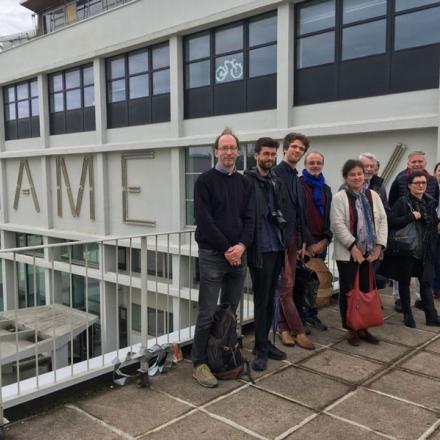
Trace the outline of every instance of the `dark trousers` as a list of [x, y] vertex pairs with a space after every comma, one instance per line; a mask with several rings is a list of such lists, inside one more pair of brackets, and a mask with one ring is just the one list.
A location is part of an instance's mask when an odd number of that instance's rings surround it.
[[262, 254], [262, 268], [249, 267], [252, 280], [252, 284], [254, 295], [254, 311], [255, 333], [255, 343], [254, 348], [257, 353], [267, 354], [267, 340], [273, 318], [274, 310], [274, 296], [282, 264], [284, 251], [279, 252], [270, 252]]
[[289, 249], [284, 251], [284, 260], [281, 275], [280, 304], [280, 316], [278, 326], [280, 332], [289, 331], [295, 335], [304, 333], [304, 327], [300, 316], [294, 302], [294, 291], [297, 255], [296, 239], [293, 239]]
[[371, 290], [372, 286], [369, 285], [369, 271], [370, 263], [365, 261], [359, 265], [352, 260], [349, 261], [337, 261], [337, 265], [339, 273], [339, 306], [343, 328], [348, 329], [346, 317], [347, 313], [347, 301], [346, 294], [353, 289], [355, 276], [359, 267], [359, 279], [360, 291], [367, 292]]
[[436, 292], [440, 291], [440, 236], [437, 242], [436, 254], [435, 263], [435, 274], [433, 286], [434, 291]]
[[[412, 276], [416, 275], [420, 284], [420, 295], [423, 306], [425, 312], [426, 320], [437, 320], [437, 312], [435, 308], [432, 292], [432, 287], [430, 282], [423, 279], [423, 264], [421, 260], [410, 257], [407, 258], [411, 258], [411, 263], [410, 267], [413, 270], [402, 271], [398, 280], [399, 284], [399, 290], [402, 309], [405, 314], [411, 312], [410, 281]], [[408, 268], [408, 265], [404, 266]]]
[[242, 295], [244, 283], [246, 275], [246, 254], [244, 253], [242, 257], [240, 266], [234, 267], [229, 264], [222, 253], [213, 250], [199, 249], [200, 288], [199, 289], [199, 307], [192, 350], [193, 364], [198, 365], [203, 363], [207, 363], [207, 345], [211, 327], [218, 300], [220, 289], [221, 291], [220, 304], [229, 303], [233, 311], [236, 312]]

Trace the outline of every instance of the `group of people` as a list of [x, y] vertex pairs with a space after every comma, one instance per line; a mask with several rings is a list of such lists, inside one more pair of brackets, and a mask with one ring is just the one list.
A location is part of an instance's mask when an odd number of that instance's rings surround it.
[[[440, 166], [434, 168], [438, 180], [426, 171], [425, 152], [415, 151], [409, 154], [407, 169], [399, 173], [392, 185], [388, 198], [382, 179], [378, 175], [378, 161], [374, 155], [365, 152], [357, 159], [347, 160], [342, 169], [343, 185], [334, 196], [323, 175], [324, 157], [321, 152], [309, 151], [310, 141], [304, 134], [288, 133], [282, 142], [283, 160], [276, 165], [279, 142], [269, 137], [257, 139], [254, 152], [256, 166], [242, 174], [237, 172], [235, 166], [239, 153], [239, 139], [227, 128], [215, 139], [214, 152], [217, 161], [215, 167], [199, 176], [194, 187], [195, 236], [199, 249], [200, 286], [199, 291], [199, 307], [193, 343], [193, 377], [201, 386], [212, 387], [217, 386], [217, 380], [208, 367], [207, 345], [220, 291], [220, 304], [228, 303], [235, 312], [240, 302], [248, 266], [254, 295], [254, 316], [255, 334], [253, 370], [266, 370], [268, 359], [283, 360], [288, 356], [270, 341], [269, 334], [274, 316], [275, 292], [279, 292], [279, 311], [276, 315], [277, 333], [284, 346], [296, 345], [312, 351], [315, 347], [309, 336], [311, 327], [324, 332], [328, 327], [319, 319], [317, 307], [306, 307], [298, 294], [294, 292], [297, 261], [307, 256], [325, 259], [330, 241], [334, 240], [334, 255], [339, 271], [339, 302], [342, 324], [347, 330], [347, 341], [356, 346], [363, 340], [376, 345], [380, 341], [366, 329], [354, 330], [347, 325], [347, 293], [352, 290], [357, 273], [361, 290], [370, 291], [371, 273], [393, 279], [397, 310], [403, 313], [404, 324], [410, 327], [416, 326], [411, 309], [409, 285], [412, 277], [419, 279], [420, 306], [425, 312], [427, 325], [440, 326], [440, 320], [434, 305], [432, 288], [435, 274], [435, 295], [440, 295], [440, 268], [436, 268], [440, 251], [437, 241]], [[402, 227], [415, 221], [419, 243], [416, 253], [410, 256], [388, 255], [386, 249], [389, 229]], [[304, 160], [304, 169], [300, 176], [296, 166]]]

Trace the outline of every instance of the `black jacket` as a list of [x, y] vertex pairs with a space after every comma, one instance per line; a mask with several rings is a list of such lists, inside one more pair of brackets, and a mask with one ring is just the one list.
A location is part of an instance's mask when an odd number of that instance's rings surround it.
[[[398, 199], [398, 198], [409, 193], [408, 186], [408, 171], [409, 170], [405, 169], [398, 174], [394, 180], [391, 186], [388, 199], [389, 205], [391, 208], [394, 204]], [[439, 197], [439, 187], [436, 178], [433, 176], [427, 175], [427, 185], [426, 194], [427, 194], [434, 198], [438, 205]]]
[[385, 187], [383, 183], [384, 179], [376, 175], [374, 175], [371, 179], [369, 185], [369, 189], [374, 190], [379, 195], [381, 199], [386, 212], [388, 212], [389, 208], [389, 206]]
[[[247, 256], [249, 266], [262, 269], [262, 253], [260, 249], [261, 243], [261, 232], [262, 218], [267, 217], [269, 204], [268, 200], [269, 196], [268, 191], [270, 190], [268, 180], [261, 176], [255, 167], [244, 172], [245, 179], [249, 181], [254, 189], [255, 219], [255, 230], [252, 244], [248, 249]], [[281, 208], [284, 204], [283, 201], [282, 182], [278, 177], [272, 174], [271, 176], [272, 186], [274, 190], [276, 208], [281, 210]], [[280, 228], [276, 228], [278, 237], [281, 243], [284, 244], [284, 236], [283, 232]]]
[[297, 233], [297, 245], [301, 246], [304, 241], [307, 245], [315, 243], [307, 227], [305, 215], [305, 203], [306, 201], [304, 188], [299, 181], [297, 170], [291, 168], [287, 162], [283, 161], [273, 168], [273, 173], [283, 182], [283, 204], [282, 211], [287, 222], [285, 230], [285, 243], [288, 248]]

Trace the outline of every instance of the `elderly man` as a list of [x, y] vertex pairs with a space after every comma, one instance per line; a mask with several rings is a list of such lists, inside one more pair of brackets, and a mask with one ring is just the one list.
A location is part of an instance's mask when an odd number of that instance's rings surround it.
[[364, 165], [364, 169], [365, 181], [364, 180], [365, 189], [373, 190], [378, 193], [382, 201], [384, 207], [387, 212], [389, 208], [387, 196], [385, 187], [382, 178], [377, 175], [378, 167], [378, 161], [375, 155], [371, 153], [365, 152], [360, 155], [359, 158]]

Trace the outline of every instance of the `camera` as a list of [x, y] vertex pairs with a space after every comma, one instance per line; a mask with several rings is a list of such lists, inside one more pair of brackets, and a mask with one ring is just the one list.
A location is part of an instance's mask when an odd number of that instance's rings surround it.
[[280, 228], [284, 228], [286, 226], [287, 222], [284, 217], [282, 212], [279, 210], [275, 210], [271, 212], [270, 211], [270, 215], [269, 219], [272, 223], [276, 225]]

